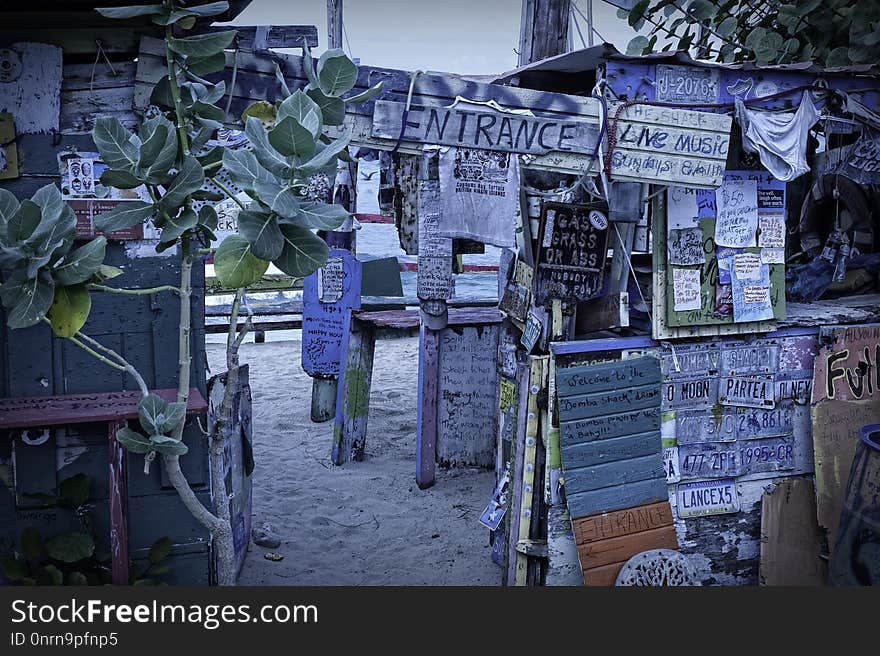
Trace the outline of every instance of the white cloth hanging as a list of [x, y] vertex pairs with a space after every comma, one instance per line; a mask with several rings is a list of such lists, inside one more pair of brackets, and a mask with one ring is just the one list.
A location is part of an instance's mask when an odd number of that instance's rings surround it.
[[809, 92], [804, 92], [800, 105], [796, 112], [772, 112], [748, 109], [740, 98], [736, 98], [736, 115], [742, 130], [744, 148], [747, 152], [758, 153], [762, 164], [777, 180], [789, 182], [810, 170], [806, 160], [806, 148], [809, 131], [819, 118], [819, 113], [811, 100]]

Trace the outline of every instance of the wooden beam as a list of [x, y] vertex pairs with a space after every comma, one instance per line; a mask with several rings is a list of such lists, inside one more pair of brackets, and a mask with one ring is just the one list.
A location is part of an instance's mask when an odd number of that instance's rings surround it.
[[237, 36], [233, 44], [242, 49], [255, 51], [279, 48], [301, 48], [304, 38], [310, 47], [318, 47], [317, 27], [310, 25], [281, 25], [243, 26], [215, 25], [198, 30], [203, 33], [227, 31], [233, 29], [237, 31]]
[[343, 0], [327, 0], [327, 19], [328, 41], [328, 49], [343, 48]]
[[128, 537], [128, 488], [127, 463], [125, 448], [116, 440], [116, 432], [125, 427], [126, 422], [122, 419], [108, 422], [109, 471], [110, 539], [112, 584], [117, 585], [128, 585], [130, 563]]
[[520, 48], [518, 65], [521, 66], [553, 56], [565, 53], [568, 49], [569, 20], [571, 9], [570, 0], [523, 0], [520, 30]]
[[439, 332], [422, 325], [420, 329], [419, 357], [418, 408], [416, 452], [416, 482], [420, 489], [431, 487], [435, 481], [435, 463], [436, 451], [439, 381]]

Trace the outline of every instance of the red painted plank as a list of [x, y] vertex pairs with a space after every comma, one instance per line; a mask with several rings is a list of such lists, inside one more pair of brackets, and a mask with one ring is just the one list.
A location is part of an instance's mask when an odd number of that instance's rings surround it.
[[[464, 264], [462, 268], [463, 272], [497, 272], [499, 267], [497, 265], [479, 264]], [[400, 262], [400, 270], [404, 272], [418, 272], [418, 262]]]
[[[141, 394], [137, 391], [123, 391], [52, 396], [8, 398], [0, 399], [0, 430], [31, 427], [41, 427], [100, 422], [109, 422], [137, 417]], [[207, 404], [198, 389], [192, 388], [189, 393], [188, 415], [207, 411]], [[169, 402], [176, 400], [177, 389], [164, 389], [152, 391]]]
[[[413, 309], [393, 310], [358, 312], [354, 313], [358, 320], [372, 325], [378, 328], [395, 328], [406, 329], [420, 327], [420, 317], [419, 310]], [[500, 323], [503, 317], [497, 308], [491, 307], [467, 308], [448, 308], [448, 325], [471, 325]]]
[[355, 217], [360, 223], [387, 224], [394, 224], [395, 221], [394, 217], [387, 216], [379, 214], [357, 213], [356, 212]]
[[128, 506], [128, 485], [125, 450], [115, 437], [117, 431], [125, 426], [124, 419], [108, 422], [109, 471], [110, 533], [112, 582], [115, 585], [128, 585], [129, 581]]

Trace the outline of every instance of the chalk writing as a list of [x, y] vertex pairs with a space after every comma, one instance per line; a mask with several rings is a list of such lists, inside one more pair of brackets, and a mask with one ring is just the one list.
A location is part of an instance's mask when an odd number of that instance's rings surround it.
[[498, 381], [495, 363], [498, 327], [445, 328], [441, 333], [438, 387], [438, 455], [446, 464], [495, 465], [494, 429], [497, 418], [495, 398]]
[[715, 235], [716, 245], [736, 247], [754, 246], [757, 227], [757, 182], [752, 180], [725, 180], [716, 192], [717, 212]]

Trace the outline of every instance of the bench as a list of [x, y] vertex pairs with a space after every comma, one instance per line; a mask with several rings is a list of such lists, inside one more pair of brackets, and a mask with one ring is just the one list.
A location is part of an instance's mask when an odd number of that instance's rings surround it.
[[[127, 585], [129, 581], [128, 510], [128, 480], [125, 455], [125, 451], [115, 438], [116, 432], [125, 425], [125, 420], [138, 418], [138, 408], [142, 395], [137, 391], [123, 391], [34, 397], [0, 398], [0, 431], [41, 428], [90, 423], [106, 423], [109, 443], [110, 533], [112, 581], [114, 585]], [[187, 415], [205, 413], [208, 407], [199, 389], [190, 389]], [[170, 402], [176, 401], [177, 389], [162, 389], [151, 392]]]
[[[466, 443], [456, 444], [457, 440], [466, 440], [468, 436], [459, 434], [456, 417], [446, 411], [446, 401], [455, 397], [471, 399], [482, 395], [491, 397], [493, 407], [496, 402], [497, 374], [495, 366], [498, 333], [497, 326], [502, 322], [502, 313], [495, 307], [449, 308], [447, 327], [437, 332], [422, 326], [419, 310], [349, 311], [346, 321], [348, 338], [342, 344], [340, 380], [337, 390], [332, 459], [334, 464], [364, 459], [369, 399], [376, 339], [419, 335], [419, 381], [416, 456], [416, 481], [423, 489], [433, 484], [436, 459], [444, 464], [494, 466], [494, 454], [476, 454]], [[458, 357], [459, 362], [478, 369], [466, 374], [453, 374], [450, 366], [442, 367], [442, 353], [461, 348], [471, 349], [484, 356], [482, 363], [469, 356]], [[493, 424], [483, 427], [491, 451], [495, 438], [494, 424], [498, 413], [491, 407], [485, 419]], [[460, 416], [468, 415], [468, 409], [459, 406], [457, 411]], [[467, 389], [445, 389], [453, 386], [474, 386]], [[475, 380], [482, 374], [492, 380], [483, 381]]]

